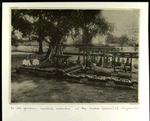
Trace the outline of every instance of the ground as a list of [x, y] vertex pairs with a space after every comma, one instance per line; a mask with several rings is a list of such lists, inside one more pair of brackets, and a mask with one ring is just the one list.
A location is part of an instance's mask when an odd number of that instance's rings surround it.
[[[17, 74], [14, 70], [20, 66], [21, 66], [22, 61], [27, 55], [28, 57], [30, 53], [21, 53], [13, 52], [11, 56], [11, 102], [14, 103], [18, 102], [22, 102], [47, 103], [57, 103], [61, 102], [65, 103], [69, 102], [70, 103], [108, 103], [119, 102], [121, 103], [126, 102], [130, 103], [131, 102], [138, 102], [138, 90], [125, 89], [119, 88], [115, 88], [102, 86], [90, 85], [71, 83], [70, 83], [64, 80], [61, 80], [48, 78], [33, 76], [29, 74]], [[37, 55], [39, 59], [40, 58], [44, 56], [44, 55], [33, 54], [33, 56]], [[74, 58], [73, 56], [72, 59]]]

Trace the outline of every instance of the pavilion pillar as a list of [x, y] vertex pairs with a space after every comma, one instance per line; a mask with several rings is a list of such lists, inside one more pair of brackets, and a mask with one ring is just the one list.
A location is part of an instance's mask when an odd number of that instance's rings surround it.
[[113, 57], [112, 55], [112, 62], [111, 60], [112, 64], [111, 62], [111, 67], [113, 67], [113, 62], [114, 64], [113, 60], [114, 62]]
[[114, 54], [114, 73], [116, 70], [116, 54]]
[[88, 55], [86, 51], [86, 68], [88, 65]]
[[95, 53], [93, 53], [94, 63], [96, 63], [96, 58]]
[[131, 71], [132, 73], [132, 53], [130, 56], [131, 60], [130, 59], [131, 66], [130, 64]]
[[103, 62], [101, 63], [103, 63], [102, 67], [105, 67], [105, 54], [104, 52]]
[[83, 51], [83, 65], [85, 65], [85, 51]]

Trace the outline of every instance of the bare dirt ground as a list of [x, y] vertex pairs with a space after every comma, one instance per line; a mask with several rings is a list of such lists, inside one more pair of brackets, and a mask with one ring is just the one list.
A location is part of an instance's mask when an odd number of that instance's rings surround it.
[[[14, 70], [20, 66], [21, 66], [22, 60], [27, 56], [29, 55], [23, 53], [21, 54], [12, 54], [11, 57], [11, 71], [12, 69], [11, 76], [11, 102], [14, 103], [31, 103], [29, 102], [38, 103], [69, 103], [113, 103], [117, 102], [121, 103], [125, 102], [127, 103], [138, 102], [138, 91], [136, 90], [126, 89], [107, 87], [101, 86], [97, 86], [81, 84], [69, 83], [64, 80], [51, 79], [47, 79], [47, 78], [33, 76], [29, 74], [18, 74], [12, 71]], [[38, 55], [37, 54], [38, 58], [40, 58], [44, 55]]]

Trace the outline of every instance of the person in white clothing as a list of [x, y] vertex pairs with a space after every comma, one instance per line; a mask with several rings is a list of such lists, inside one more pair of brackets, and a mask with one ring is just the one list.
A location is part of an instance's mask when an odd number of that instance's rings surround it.
[[22, 65], [25, 66], [26, 64], [26, 60], [27, 62], [26, 57], [23, 61]]
[[39, 65], [39, 60], [37, 59], [37, 55], [36, 57], [33, 61], [33, 65]]
[[22, 65], [27, 66], [31, 66], [30, 59], [29, 61], [28, 56], [25, 60], [24, 58]]

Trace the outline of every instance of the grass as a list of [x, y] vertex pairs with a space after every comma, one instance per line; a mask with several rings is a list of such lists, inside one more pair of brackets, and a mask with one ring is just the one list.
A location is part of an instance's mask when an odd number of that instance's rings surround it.
[[[67, 83], [66, 81], [51, 79], [46, 79], [38, 77], [33, 77], [30, 75], [26, 75], [26, 79], [21, 77], [25, 76], [25, 75], [17, 75], [18, 79], [12, 82], [12, 102], [27, 102], [50, 103], [57, 103], [61, 102], [66, 103], [91, 103], [96, 102], [94, 103], [101, 102], [111, 102], [137, 102], [137, 92], [134, 90], [126, 90], [114, 88], [106, 87], [102, 87], [87, 85], [81, 84]], [[22, 79], [22, 82], [17, 83], [19, 79]]]

